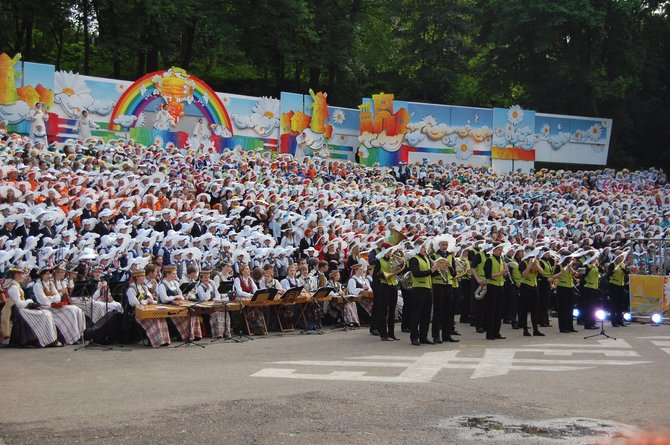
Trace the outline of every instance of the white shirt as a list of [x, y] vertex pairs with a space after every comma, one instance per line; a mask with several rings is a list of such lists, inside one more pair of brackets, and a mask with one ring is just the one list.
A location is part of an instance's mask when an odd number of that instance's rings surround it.
[[179, 283], [176, 281], [171, 281], [163, 280], [157, 287], [156, 292], [160, 302], [165, 304], [166, 303], [170, 303], [175, 300], [175, 296], [168, 296], [167, 291], [168, 288], [173, 291], [177, 290], [178, 294], [176, 295], [182, 295], [181, 291], [179, 287]]
[[[61, 297], [53, 284], [54, 283], [43, 283], [41, 279], [37, 279], [34, 283], [32, 287], [34, 295], [36, 299], [38, 304], [50, 307], [52, 303], [58, 303], [61, 301]], [[47, 297], [45, 290], [46, 288], [52, 295]]]
[[235, 293], [238, 298], [251, 298], [258, 289], [253, 279], [249, 276], [248, 280], [251, 284], [252, 293], [244, 292], [241, 287], [241, 281], [242, 277], [237, 277], [234, 281], [234, 289]]

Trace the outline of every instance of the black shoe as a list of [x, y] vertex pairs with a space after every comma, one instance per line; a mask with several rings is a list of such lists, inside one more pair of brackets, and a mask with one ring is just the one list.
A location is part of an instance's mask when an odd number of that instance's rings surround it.
[[452, 338], [453, 337], [448, 337], [443, 340], [447, 342], [451, 342], [455, 343], [460, 341], [460, 340]]
[[408, 328], [401, 328], [401, 332], [406, 333], [408, 333], [412, 331]]
[[428, 339], [424, 339], [420, 340], [420, 343], [423, 344], [433, 345], [436, 344], [432, 341]]
[[400, 340], [398, 337], [390, 335], [389, 338], [391, 338], [391, 339], [396, 341]]
[[418, 341], [420, 340], [413, 340], [412, 339], [411, 344], [415, 346], [419, 346], [422, 344]]
[[541, 332], [536, 330], [537, 331], [534, 331], [532, 335], [535, 336], [544, 336], [546, 335]]
[[375, 336], [379, 336], [380, 334], [378, 330], [376, 329], [374, 329], [370, 331], [371, 335]]
[[478, 333], [483, 333], [486, 331], [482, 328], [477, 328], [476, 331]]
[[433, 337], [433, 342], [436, 344], [441, 344], [443, 343], [442, 339], [438, 336], [439, 337]]
[[576, 329], [572, 328], [567, 331], [571, 333], [578, 332]]
[[489, 340], [495, 340], [498, 338], [496, 337], [491, 337], [487, 336], [486, 339]]
[[516, 330], [519, 329], [518, 323], [516, 322], [512, 322], [512, 329]]
[[572, 332], [570, 330], [562, 329], [561, 328], [560, 333], [568, 333]]
[[497, 334], [495, 338], [498, 339], [505, 339], [507, 338], [499, 334]]
[[381, 341], [394, 341], [394, 339], [390, 337], [386, 336], [388, 337], [380, 337], [381, 339]]
[[627, 325], [623, 323], [621, 323], [620, 322], [619, 327], [627, 327]]
[[450, 331], [450, 335], [454, 335], [458, 336], [462, 335], [460, 333], [456, 331], [452, 331], [451, 333]]
[[528, 330], [524, 330], [523, 332], [523, 336], [531, 336], [530, 332]]

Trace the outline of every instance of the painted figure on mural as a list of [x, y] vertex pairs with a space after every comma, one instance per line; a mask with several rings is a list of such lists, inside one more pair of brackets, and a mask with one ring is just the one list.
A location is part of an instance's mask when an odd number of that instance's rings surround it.
[[85, 141], [92, 137], [91, 128], [98, 129], [101, 127], [97, 124], [90, 118], [87, 110], [83, 110], [80, 116], [75, 125], [78, 130], [79, 140]]
[[31, 123], [30, 136], [31, 140], [36, 141], [40, 141], [47, 145], [48, 145], [47, 138], [46, 126], [46, 122], [49, 118], [48, 113], [44, 109], [41, 102], [36, 102], [33, 110], [31, 111], [30, 116]]
[[165, 105], [161, 103], [159, 106], [159, 110], [156, 115], [156, 119], [153, 126], [154, 129], [164, 131], [168, 130], [176, 124], [174, 118], [170, 114], [165, 107]]

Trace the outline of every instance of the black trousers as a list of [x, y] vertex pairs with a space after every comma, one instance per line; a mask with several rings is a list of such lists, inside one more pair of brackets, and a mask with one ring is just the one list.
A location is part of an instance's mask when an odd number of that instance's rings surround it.
[[453, 289], [451, 285], [435, 284], [433, 287], [433, 304], [432, 327], [432, 334], [433, 338], [440, 337], [440, 332], [443, 338], [449, 337], [454, 330], [453, 295]]
[[485, 321], [486, 337], [490, 339], [497, 338], [500, 334], [502, 319], [502, 304], [504, 293], [504, 287], [487, 284], [487, 292], [484, 299], [486, 311]]
[[519, 306], [519, 288], [514, 284], [509, 281], [505, 282], [504, 290], [505, 294], [504, 298], [503, 311], [503, 318], [508, 321], [516, 323], [518, 318]]
[[625, 296], [624, 287], [609, 283], [610, 310], [611, 314], [611, 321], [613, 325], [623, 324], [623, 313], [626, 312], [627, 307], [627, 303], [625, 300]]
[[551, 291], [551, 287], [548, 281], [542, 279], [538, 279], [538, 324], [546, 326], [550, 325], [549, 324], [549, 317], [548, 312], [550, 295]]
[[375, 313], [375, 308], [379, 305], [378, 301], [380, 297], [380, 288], [379, 290], [380, 285], [377, 281], [373, 281], [371, 285], [371, 289], [373, 293], [373, 300], [371, 312], [370, 317], [370, 324], [369, 328], [370, 332], [375, 331], [373, 330], [378, 330], [378, 326], [376, 324], [376, 320], [374, 315]]
[[377, 287], [378, 298], [373, 302], [372, 313], [372, 318], [371, 325], [373, 325], [378, 329], [381, 338], [383, 338], [394, 335], [395, 317], [395, 311], [397, 303], [397, 287], [380, 283]]
[[557, 289], [558, 315], [558, 323], [560, 331], [570, 331], [574, 329], [573, 322], [574, 291], [574, 289], [570, 287], [564, 287], [558, 286]]
[[411, 326], [412, 312], [412, 305], [413, 301], [411, 289], [405, 289], [401, 287], [401, 291], [403, 299], [403, 304], [401, 322], [401, 329], [404, 330], [409, 331]]
[[525, 330], [528, 329], [528, 314], [530, 313], [532, 326], [534, 331], [537, 330], [538, 324], [537, 310], [538, 308], [538, 296], [537, 287], [524, 284], [521, 284], [520, 292], [519, 311], [519, 326]]
[[417, 340], [425, 340], [428, 338], [428, 334], [430, 322], [432, 301], [432, 294], [431, 289], [425, 288], [412, 288], [412, 295], [413, 300], [412, 307], [412, 319], [410, 329], [410, 338], [412, 341]]
[[460, 317], [459, 321], [462, 323], [468, 323], [470, 320], [470, 310], [472, 297], [471, 284], [471, 279], [462, 279], [459, 283], [459, 287], [461, 295], [460, 308]]

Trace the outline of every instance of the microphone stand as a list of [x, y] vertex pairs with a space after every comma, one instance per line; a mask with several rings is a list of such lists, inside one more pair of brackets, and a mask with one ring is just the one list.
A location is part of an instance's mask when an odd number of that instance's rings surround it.
[[[255, 339], [250, 336], [242, 333], [241, 329], [237, 331], [238, 336], [232, 336], [231, 339], [237, 343], [238, 342], [243, 342], [247, 340], [253, 340]], [[243, 317], [244, 315], [243, 313], [244, 309], [244, 305], [241, 298], [236, 301], [239, 302], [240, 306], [240, 311], [242, 314]], [[227, 308], [227, 303], [226, 305], [226, 310]]]
[[318, 316], [319, 307], [318, 309], [319, 302], [315, 298], [313, 293], [310, 296], [312, 308], [312, 312], [314, 317], [314, 329], [310, 329], [306, 322], [305, 329], [300, 334], [316, 334], [320, 335], [324, 334], [322, 329], [321, 320]]
[[[86, 342], [85, 337], [85, 330], [82, 336], [82, 345], [74, 349], [75, 352], [82, 349], [86, 349], [90, 347], [99, 347], [105, 350], [113, 350], [114, 348], [110, 346], [97, 343], [92, 340]], [[93, 295], [89, 295], [90, 303], [91, 325], [91, 330], [94, 326], [93, 319]], [[91, 283], [90, 275], [86, 275], [87, 283]]]

